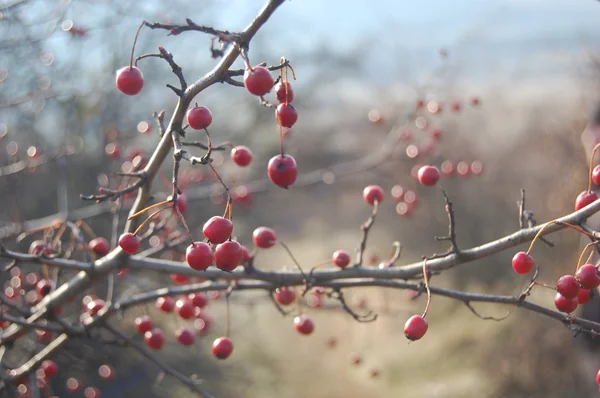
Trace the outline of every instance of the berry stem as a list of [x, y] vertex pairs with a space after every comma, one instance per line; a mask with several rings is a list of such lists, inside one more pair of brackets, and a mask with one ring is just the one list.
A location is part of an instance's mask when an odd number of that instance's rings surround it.
[[[230, 207], [231, 205], [232, 201], [229, 188], [215, 168], [210, 161], [208, 164], [212, 171], [219, 181], [224, 188], [227, 194], [227, 203]], [[229, 210], [230, 219], [231, 221], [232, 216], [232, 212], [231, 207]], [[226, 206], [226, 212], [227, 214], [227, 210], [228, 206]]]
[[225, 335], [228, 339], [230, 335], [230, 303], [229, 294], [227, 294], [225, 295], [226, 301], [226, 330]]
[[97, 237], [92, 228], [86, 222], [82, 220], [78, 220], [75, 224], [77, 226], [81, 228], [93, 239]]
[[283, 158], [285, 156], [284, 151], [283, 128], [280, 124], [279, 126], [279, 130], [280, 146], [280, 153]]
[[588, 188], [588, 192], [590, 192], [592, 188], [592, 176], [594, 165], [594, 159], [596, 151], [600, 148], [600, 143], [594, 146], [590, 160], [589, 173], [589, 179]]
[[[578, 271], [581, 265], [582, 260], [588, 248], [597, 244], [597, 242], [592, 242], [588, 244], [587, 244], [582, 251], [578, 260], [577, 267], [575, 271], [576, 272]], [[589, 255], [587, 260], [586, 263], [590, 262], [594, 252], [592, 250]]]
[[141, 231], [146, 224], [161, 212], [166, 209], [168, 208], [166, 207], [164, 207], [154, 212], [145, 220], [144, 220], [134, 232], [133, 234], [136, 235]]
[[185, 219], [185, 218], [177, 206], [174, 208], [181, 222], [192, 245], [195, 245], [195, 243], [192, 236], [188, 225]]
[[300, 265], [289, 248], [284, 242], [280, 240], [279, 242], [281, 245], [286, 251], [302, 275], [304, 283], [307, 284], [308, 280], [306, 275], [302, 269]]
[[531, 251], [536, 240], [539, 239], [544, 230], [548, 227], [554, 224], [564, 225], [581, 233], [591, 238], [594, 238], [592, 234], [586, 231], [580, 227], [566, 222], [560, 222], [556, 220], [552, 220], [545, 224], [538, 232], [533, 239], [526, 253], [529, 255]]
[[173, 200], [164, 200], [166, 201], [159, 202], [150, 206], [147, 207], [132, 215], [128, 217], [128, 220], [131, 220], [146, 212], [157, 207], [165, 205], [171, 202]]
[[426, 316], [430, 306], [431, 300], [431, 294], [429, 286], [429, 282], [427, 268], [427, 262], [426, 264], [427, 259], [423, 259], [423, 274], [424, 282], [427, 294], [427, 301], [426, 306], [423, 313], [422, 317], [424, 320]]
[[145, 25], [146, 21], [142, 21], [142, 22], [138, 28], [135, 36], [131, 52], [129, 68], [132, 69], [134, 56], [135, 48], [140, 32], [143, 26]]

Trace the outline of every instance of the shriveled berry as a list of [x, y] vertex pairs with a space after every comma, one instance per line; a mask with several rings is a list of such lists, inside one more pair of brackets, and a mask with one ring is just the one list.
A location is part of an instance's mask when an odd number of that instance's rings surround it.
[[274, 297], [277, 303], [281, 305], [288, 305], [294, 302], [295, 300], [295, 293], [293, 289], [285, 286], [283, 286], [275, 290]]
[[252, 153], [248, 147], [242, 146], [237, 146], [232, 149], [231, 154], [231, 158], [238, 166], [242, 167], [246, 167], [251, 163], [252, 157]]
[[563, 296], [568, 299], [572, 299], [576, 298], [580, 290], [579, 284], [573, 275], [565, 275], [560, 277], [556, 285], [557, 291]]
[[206, 129], [212, 122], [212, 115], [209, 109], [205, 107], [201, 106], [197, 106], [188, 110], [186, 117], [187, 122], [192, 129], [199, 130]]
[[290, 104], [281, 103], [276, 107], [275, 114], [276, 120], [280, 126], [285, 127], [292, 127], [296, 122], [298, 118], [298, 114], [294, 107]]
[[512, 266], [516, 273], [523, 275], [529, 273], [533, 268], [535, 264], [534, 259], [530, 255], [525, 252], [521, 251], [521, 252], [516, 253], [512, 260]]
[[121, 235], [118, 242], [120, 247], [128, 254], [135, 254], [139, 249], [141, 245], [140, 239], [132, 233], [128, 232]]
[[223, 217], [219, 216], [213, 216], [204, 224], [203, 228], [203, 232], [207, 239], [212, 243], [218, 244], [224, 242], [229, 239], [232, 233], [233, 229], [233, 223], [229, 220]]
[[593, 289], [600, 286], [600, 275], [596, 267], [592, 264], [583, 264], [578, 270], [575, 275], [576, 279], [577, 279], [583, 288], [589, 289]]
[[252, 69], [246, 69], [243, 80], [245, 88], [252, 94], [258, 96], [263, 96], [269, 92], [273, 87], [274, 81], [268, 69], [262, 66], [256, 66]]
[[383, 187], [376, 185], [370, 185], [365, 187], [363, 191], [363, 198], [368, 204], [373, 206], [376, 201], [380, 204], [383, 200], [384, 194]]
[[298, 171], [295, 159], [289, 155], [277, 155], [270, 159], [267, 169], [269, 179], [276, 185], [286, 189], [296, 181]]
[[276, 233], [272, 228], [264, 227], [259, 227], [254, 230], [252, 236], [253, 242], [257, 247], [265, 249], [271, 247], [277, 243]]
[[349, 253], [344, 250], [336, 250], [338, 251], [334, 252], [332, 258], [335, 265], [341, 268], [345, 268], [350, 262], [351, 259]]
[[421, 339], [424, 336], [428, 329], [428, 324], [426, 320], [422, 317], [418, 315], [413, 315], [415, 316], [410, 317], [405, 324], [404, 329], [404, 333], [407, 339], [413, 341]]
[[220, 269], [224, 271], [230, 272], [234, 270], [241, 262], [242, 258], [242, 249], [240, 244], [236, 240], [232, 240], [220, 244], [216, 246], [215, 253], [215, 265]]
[[207, 269], [213, 263], [214, 257], [213, 251], [209, 245], [203, 242], [196, 242], [186, 248], [186, 260], [188, 264], [192, 269], [201, 271]]
[[420, 183], [426, 186], [432, 186], [436, 185], [440, 178], [440, 173], [438, 169], [433, 166], [427, 165], [420, 168], [418, 172], [418, 179]]
[[577, 299], [573, 298], [572, 299], [566, 298], [559, 293], [557, 293], [554, 300], [555, 306], [559, 311], [567, 313], [570, 313], [576, 310], [578, 303]]
[[127, 95], [135, 95], [139, 93], [142, 89], [144, 84], [144, 80], [142, 72], [137, 67], [133, 66], [126, 66], [116, 71], [116, 85], [119, 90], [123, 93]]
[[311, 318], [304, 314], [297, 316], [294, 319], [294, 325], [296, 329], [300, 334], [309, 335], [313, 333], [314, 329], [314, 325], [311, 319]]

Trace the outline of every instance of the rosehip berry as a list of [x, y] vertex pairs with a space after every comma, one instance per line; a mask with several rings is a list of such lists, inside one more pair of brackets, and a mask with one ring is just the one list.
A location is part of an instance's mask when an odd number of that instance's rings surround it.
[[223, 217], [219, 216], [213, 216], [204, 224], [203, 229], [203, 233], [210, 242], [217, 244], [222, 243], [229, 239], [232, 233], [233, 229], [233, 223], [229, 220]]
[[295, 159], [289, 155], [277, 155], [270, 159], [267, 169], [269, 179], [276, 185], [286, 189], [296, 181], [298, 171]]
[[206, 294], [199, 292], [195, 292], [197, 293], [189, 293], [188, 298], [196, 308], [205, 308], [208, 303], [208, 298]]
[[176, 301], [175, 308], [176, 312], [180, 317], [184, 319], [188, 319], [192, 318], [195, 314], [195, 308], [190, 299], [184, 298], [185, 299], [180, 299]]
[[512, 266], [515, 271], [516, 272], [521, 275], [527, 274], [531, 271], [535, 264], [534, 259], [530, 255], [525, 252], [520, 252], [516, 253], [512, 260]]
[[559, 293], [557, 293], [554, 300], [555, 306], [559, 311], [567, 313], [570, 313], [576, 310], [578, 303], [577, 299], [570, 299], [566, 298]]
[[306, 315], [302, 315], [296, 316], [294, 319], [294, 325], [296, 329], [300, 334], [309, 335], [314, 331], [314, 325], [311, 319], [311, 318]]
[[144, 340], [145, 344], [149, 346], [151, 349], [158, 350], [163, 346], [164, 342], [164, 335], [161, 329], [155, 328], [151, 330], [144, 333]]
[[583, 191], [577, 196], [575, 204], [575, 210], [579, 210], [585, 207], [594, 202], [598, 199], [598, 195], [595, 192], [591, 191]]
[[41, 363], [40, 368], [46, 377], [50, 378], [56, 376], [59, 370], [57, 365], [54, 361], [50, 360], [45, 360]]
[[376, 201], [380, 204], [383, 200], [384, 194], [383, 188], [377, 185], [370, 185], [365, 187], [363, 191], [363, 198], [368, 204], [373, 206]]
[[144, 84], [144, 80], [142, 72], [137, 67], [133, 66], [127, 66], [120, 69], [116, 71], [116, 86], [118, 90], [127, 95], [135, 95], [139, 93], [142, 89]]
[[194, 342], [194, 333], [188, 328], [180, 328], [182, 329], [178, 329], [176, 333], [176, 337], [179, 343], [185, 346], [189, 346], [193, 344]]
[[343, 250], [336, 250], [338, 251], [334, 252], [332, 257], [333, 259], [334, 264], [340, 268], [345, 268], [350, 262], [350, 257], [349, 253]]
[[230, 272], [234, 270], [241, 262], [242, 258], [242, 251], [241, 246], [236, 240], [232, 240], [220, 244], [216, 246], [215, 253], [215, 265], [220, 269], [224, 271]]
[[192, 269], [200, 271], [205, 270], [213, 263], [214, 259], [214, 255], [212, 250], [210, 246], [203, 242], [196, 242], [186, 248], [186, 260], [188, 264]]
[[242, 260], [245, 264], [246, 263], [252, 258], [252, 255], [248, 248], [246, 246], [242, 245]]
[[189, 283], [189, 277], [179, 274], [170, 274], [170, 278], [172, 282], [176, 284], [181, 285]]
[[284, 286], [275, 290], [274, 297], [277, 303], [281, 305], [288, 305], [294, 302], [295, 300], [295, 293], [293, 289], [285, 286]]
[[228, 358], [231, 354], [233, 350], [233, 344], [231, 340], [227, 337], [221, 337], [216, 339], [213, 343], [212, 350], [212, 355], [219, 359], [224, 359]]
[[426, 333], [428, 328], [428, 324], [426, 320], [422, 317], [418, 315], [413, 315], [415, 316], [410, 317], [405, 324], [404, 329], [404, 333], [407, 339], [413, 341], [421, 339]]
[[583, 288], [589, 289], [593, 289], [600, 286], [600, 275], [596, 267], [592, 264], [583, 264], [576, 273], [575, 276]]
[[600, 370], [599, 370], [596, 376], [596, 383], [600, 385]]
[[243, 80], [245, 88], [252, 94], [258, 96], [263, 96], [269, 92], [273, 87], [274, 81], [268, 69], [262, 66], [256, 66], [252, 69], [246, 69]]
[[253, 232], [252, 238], [255, 245], [260, 248], [266, 249], [271, 247], [277, 243], [276, 233], [273, 229], [266, 227], [257, 227]]
[[232, 149], [231, 154], [231, 158], [238, 166], [243, 167], [248, 166], [251, 162], [253, 156], [249, 148], [242, 146], [237, 146]]
[[119, 239], [119, 245], [126, 253], [131, 254], [135, 254], [139, 249], [141, 245], [140, 239], [132, 233], [128, 232], [121, 235]]
[[290, 103], [293, 101], [294, 95], [291, 84], [288, 82], [280, 82], [275, 86], [275, 91], [276, 97], [278, 102], [283, 103]]
[[156, 302], [156, 307], [162, 311], [165, 312], [170, 312], [173, 310], [174, 306], [174, 300], [172, 297], [168, 296], [163, 296], [165, 297], [159, 297]]
[[428, 165], [420, 168], [418, 172], [418, 179], [420, 183], [426, 186], [432, 186], [436, 185], [440, 178], [440, 173], [437, 168], [433, 166]]
[[293, 106], [289, 104], [282, 103], [277, 106], [275, 113], [276, 120], [280, 126], [285, 127], [292, 127], [296, 122], [298, 118], [297, 112]]
[[577, 297], [577, 301], [579, 305], [582, 305], [587, 303], [591, 301], [593, 297], [592, 291], [584, 288], [585, 289], [581, 289]]
[[145, 315], [144, 316], [138, 317], [134, 320], [135, 325], [136, 329], [139, 333], [143, 335], [144, 334], [152, 329], [152, 322], [149, 316]]
[[36, 285], [36, 290], [38, 294], [42, 297], [43, 297], [50, 293], [53, 285], [51, 281], [45, 279], [41, 279]]
[[186, 117], [187, 122], [192, 129], [199, 130], [206, 129], [212, 122], [212, 115], [209, 109], [205, 107], [201, 106], [197, 106], [188, 110]]
[[572, 299], [576, 298], [579, 293], [580, 289], [579, 283], [577, 281], [574, 276], [570, 275], [565, 275], [560, 277], [556, 285], [557, 291], [564, 297], [568, 299]]
[[90, 250], [91, 250], [97, 255], [101, 257], [104, 256], [108, 253], [110, 249], [109, 242], [103, 237], [98, 237], [96, 238], [95, 238], [90, 241], [88, 246]]

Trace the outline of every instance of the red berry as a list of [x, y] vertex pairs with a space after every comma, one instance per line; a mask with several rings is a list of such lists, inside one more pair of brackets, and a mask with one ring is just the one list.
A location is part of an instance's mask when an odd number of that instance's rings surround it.
[[285, 127], [292, 127], [296, 122], [298, 118], [297, 112], [293, 106], [289, 104], [282, 103], [277, 106], [275, 113], [276, 120], [280, 126]]
[[595, 192], [591, 191], [583, 191], [577, 196], [575, 204], [575, 210], [579, 210], [585, 207], [594, 202], [598, 199], [598, 195]]
[[577, 301], [579, 305], [582, 305], [587, 303], [591, 301], [593, 297], [593, 295], [592, 291], [584, 288], [585, 289], [581, 289], [577, 297]]
[[[181, 194], [177, 195], [177, 210], [182, 214], [186, 213], [188, 207], [188, 203], [187, 198], [182, 192]], [[172, 200], [171, 194], [168, 198], [168, 200]]]
[[134, 320], [135, 325], [136, 329], [139, 333], [143, 335], [144, 334], [152, 329], [152, 322], [149, 316], [145, 315], [144, 316], [138, 317]]
[[201, 106], [197, 106], [188, 110], [186, 116], [187, 122], [192, 129], [199, 130], [206, 129], [211, 124], [212, 120], [212, 115], [209, 109], [205, 107]]
[[253, 242], [257, 247], [261, 248], [266, 249], [271, 247], [277, 243], [276, 233], [273, 229], [266, 227], [257, 227], [253, 232], [252, 239], [253, 237]]
[[41, 363], [40, 368], [46, 377], [51, 378], [49, 377], [54, 377], [58, 372], [58, 367], [56, 363], [54, 361], [50, 360], [45, 360]]
[[576, 310], [578, 303], [577, 299], [570, 299], [566, 298], [559, 293], [557, 293], [554, 300], [555, 306], [559, 311], [567, 313], [570, 313]]
[[426, 333], [428, 328], [428, 324], [426, 320], [422, 317], [418, 315], [414, 315], [407, 320], [404, 327], [404, 333], [407, 339], [413, 341], [421, 339]]
[[242, 257], [242, 249], [240, 244], [236, 240], [232, 240], [220, 244], [216, 247], [215, 252], [215, 265], [220, 269], [228, 272], [232, 271], [241, 263]]
[[262, 66], [257, 66], [252, 69], [246, 69], [243, 80], [244, 80], [244, 85], [249, 92], [254, 95], [259, 96], [263, 96], [269, 92], [273, 87], [274, 81], [268, 69]]
[[249, 148], [242, 146], [237, 146], [232, 149], [231, 154], [231, 158], [237, 165], [241, 167], [245, 167], [249, 165], [252, 159], [252, 154]]
[[36, 290], [38, 294], [42, 297], [43, 297], [50, 293], [52, 289], [52, 282], [48, 280], [45, 279], [41, 279], [36, 285]]
[[156, 307], [162, 311], [165, 312], [170, 312], [173, 310], [174, 306], [174, 300], [172, 297], [168, 296], [163, 296], [165, 297], [159, 297], [156, 302]]
[[151, 330], [144, 333], [144, 340], [145, 344], [149, 346], [151, 349], [158, 350], [163, 346], [164, 342], [164, 335], [161, 329], [155, 328]]
[[277, 155], [270, 159], [267, 169], [269, 178], [274, 184], [283, 188], [287, 188], [296, 181], [298, 171], [295, 159], [289, 155]]
[[579, 293], [580, 289], [579, 283], [577, 281], [574, 276], [570, 275], [565, 275], [560, 277], [556, 285], [557, 291], [564, 297], [568, 299], [572, 299], [576, 298]]
[[283, 103], [290, 103], [293, 101], [294, 95], [291, 84], [288, 82], [279, 82], [275, 87], [275, 91], [276, 97], [278, 102]]
[[600, 186], [600, 165], [596, 165], [593, 169], [592, 174], [592, 180], [595, 185]]
[[200, 271], [205, 270], [213, 263], [214, 257], [213, 252], [210, 246], [203, 242], [196, 242], [186, 248], [186, 260], [188, 264], [192, 269]]
[[135, 95], [139, 93], [142, 89], [144, 84], [144, 80], [142, 72], [137, 67], [133, 66], [127, 66], [120, 69], [116, 71], [116, 85], [118, 89], [123, 93], [127, 95]]
[[249, 250], [246, 246], [242, 245], [242, 260], [245, 264], [246, 263], [252, 258], [252, 255]]
[[295, 293], [293, 289], [285, 286], [284, 286], [275, 290], [274, 297], [277, 303], [281, 305], [288, 305], [294, 302], [295, 300]]
[[338, 251], [334, 252], [332, 257], [335, 265], [341, 268], [344, 268], [350, 263], [351, 259], [349, 253], [343, 250], [336, 250]]
[[596, 376], [596, 383], [600, 385], [600, 370], [599, 370]]
[[29, 248], [28, 253], [34, 255], [38, 255], [43, 254], [48, 256], [52, 254], [52, 246], [49, 244], [42, 240], [36, 240], [31, 243]]
[[208, 303], [208, 298], [206, 294], [199, 292], [195, 292], [197, 293], [192, 293], [188, 295], [189, 300], [191, 300], [192, 304], [196, 307], [200, 308], [204, 308]]
[[592, 264], [583, 264], [576, 273], [575, 276], [583, 288], [589, 289], [593, 289], [600, 286], [600, 275], [596, 267]]
[[379, 205], [383, 200], [384, 192], [381, 186], [375, 185], [370, 185], [365, 187], [363, 191], [363, 199], [370, 205], [374, 205], [375, 201], [377, 201]]
[[194, 342], [194, 333], [188, 328], [180, 328], [182, 329], [178, 329], [176, 333], [176, 337], [179, 343], [185, 346], [189, 346], [193, 344]]
[[96, 315], [105, 305], [105, 301], [101, 299], [97, 299], [90, 301], [87, 305], [87, 313], [92, 316]]
[[170, 279], [176, 284], [181, 285], [189, 283], [189, 277], [179, 274], [170, 274]]
[[297, 331], [302, 334], [306, 335], [310, 335], [314, 330], [314, 325], [311, 319], [311, 318], [306, 315], [302, 315], [296, 316], [294, 319], [294, 325]]
[[132, 233], [128, 232], [121, 235], [119, 239], [119, 245], [126, 253], [131, 254], [135, 254], [139, 249], [141, 245], [141, 241], [137, 236]]
[[108, 365], [104, 364], [99, 367], [98, 372], [100, 378], [106, 380], [110, 380], [114, 378], [115, 376], [115, 369], [110, 365]]
[[104, 256], [108, 253], [110, 249], [109, 242], [103, 237], [98, 237], [91, 240], [88, 245], [89, 249], [93, 251], [96, 255], [100, 256]]
[[184, 319], [188, 319], [192, 318], [195, 314], [195, 308], [190, 299], [184, 298], [185, 299], [180, 299], [176, 301], [175, 308], [176, 312], [180, 317]]
[[520, 252], [516, 253], [512, 260], [512, 266], [515, 271], [516, 272], [521, 275], [527, 274], [531, 271], [535, 264], [534, 259], [530, 255], [525, 252]]
[[228, 358], [231, 354], [233, 350], [233, 344], [231, 340], [227, 337], [220, 337], [213, 342], [212, 351], [212, 355], [219, 359], [224, 359]]
[[212, 243], [218, 244], [224, 242], [229, 239], [232, 233], [233, 229], [233, 223], [229, 220], [223, 217], [219, 216], [213, 216], [204, 224], [203, 228], [203, 232], [207, 239]]
[[427, 165], [420, 168], [418, 172], [418, 179], [420, 183], [426, 186], [432, 186], [436, 185], [440, 178], [440, 172], [436, 167]]

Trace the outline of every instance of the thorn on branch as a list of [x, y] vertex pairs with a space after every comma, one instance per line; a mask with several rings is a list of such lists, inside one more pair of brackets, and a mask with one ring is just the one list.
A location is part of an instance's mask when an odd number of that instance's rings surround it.
[[363, 233], [361, 241], [358, 249], [357, 250], [357, 255], [356, 262], [354, 266], [357, 267], [362, 266], [369, 232], [374, 222], [377, 215], [379, 204], [376, 200], [373, 205], [373, 209], [371, 215], [367, 221], [361, 225], [361, 229]]
[[455, 215], [452, 202], [450, 202], [449, 198], [444, 190], [442, 189], [445, 201], [445, 209], [447, 213], [448, 217], [449, 227], [449, 231], [447, 236], [439, 237], [434, 237], [438, 241], [450, 241], [451, 245], [449, 249], [445, 252], [441, 253], [436, 253], [426, 259], [429, 260], [445, 257], [449, 255], [454, 254], [458, 257], [460, 255], [460, 251], [458, 247], [456, 235], [456, 228]]

